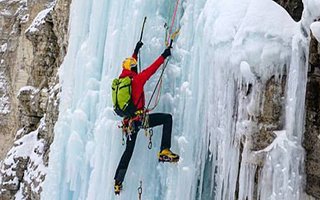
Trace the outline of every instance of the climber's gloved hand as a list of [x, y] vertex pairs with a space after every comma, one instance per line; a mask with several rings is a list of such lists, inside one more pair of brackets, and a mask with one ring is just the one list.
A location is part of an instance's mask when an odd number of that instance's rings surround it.
[[162, 54], [161, 54], [165, 59], [170, 56], [171, 56], [171, 47], [167, 47], [169, 48], [166, 48]]
[[143, 45], [143, 43], [144, 42], [140, 41], [139, 42], [138, 41], [134, 50], [134, 53], [137, 54], [138, 54], [138, 53], [140, 49]]

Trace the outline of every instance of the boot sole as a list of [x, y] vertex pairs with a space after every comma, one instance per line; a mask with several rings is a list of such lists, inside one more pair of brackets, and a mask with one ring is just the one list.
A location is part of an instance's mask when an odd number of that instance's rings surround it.
[[175, 163], [179, 161], [179, 157], [177, 158], [171, 158], [167, 156], [163, 156], [159, 157], [159, 162], [163, 162], [164, 164], [164, 162]]

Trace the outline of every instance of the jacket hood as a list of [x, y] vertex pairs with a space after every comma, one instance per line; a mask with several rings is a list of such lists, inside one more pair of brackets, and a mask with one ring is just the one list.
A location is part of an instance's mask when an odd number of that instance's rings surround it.
[[133, 71], [125, 69], [123, 69], [121, 74], [120, 74], [119, 78], [123, 78], [129, 76], [130, 77], [132, 77], [138, 74]]

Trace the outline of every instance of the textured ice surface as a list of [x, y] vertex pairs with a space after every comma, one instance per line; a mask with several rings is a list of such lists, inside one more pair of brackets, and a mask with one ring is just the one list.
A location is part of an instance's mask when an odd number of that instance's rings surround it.
[[[172, 144], [172, 150], [181, 155], [181, 161], [175, 165], [158, 163], [156, 155], [159, 149], [162, 128], [155, 128], [152, 151], [147, 149], [148, 141], [144, 136], [143, 131], [139, 134], [124, 184], [124, 190], [118, 199], [129, 199], [136, 198], [140, 179], [143, 184], [143, 199], [163, 200], [214, 199], [254, 199], [254, 195], [258, 195], [262, 199], [301, 199], [303, 172], [303, 150], [301, 146], [301, 138], [303, 131], [303, 112], [306, 72], [308, 31], [302, 32], [312, 21], [317, 11], [305, 12], [303, 20], [299, 23], [294, 22], [285, 10], [271, 0], [190, 0], [181, 2], [176, 25], [181, 27], [181, 32], [172, 50], [173, 54], [165, 73], [161, 99], [156, 111], [173, 113], [174, 122]], [[151, 2], [136, 0], [101, 1], [74, 0], [71, 7], [69, 50], [60, 71], [62, 89], [59, 119], [55, 128], [56, 133], [51, 149], [48, 173], [42, 195], [43, 199], [88, 199], [106, 200], [117, 199], [113, 193], [113, 176], [124, 148], [121, 144], [121, 131], [116, 127], [120, 119], [113, 114], [111, 99], [111, 81], [120, 74], [122, 60], [131, 55], [135, 44], [138, 40], [143, 17], [148, 16], [141, 54], [142, 67], [147, 67], [164, 49], [165, 32], [163, 25], [171, 16], [175, 2], [161, 0]], [[274, 75], [281, 75], [286, 67], [288, 71], [287, 111], [285, 130], [280, 132], [271, 147], [262, 152], [251, 152], [245, 140], [242, 153], [240, 149], [240, 141], [243, 136], [249, 136], [258, 128], [250, 119], [258, 115], [260, 98], [264, 83]], [[257, 171], [256, 156], [262, 153], [265, 155], [264, 165], [260, 172], [259, 183], [255, 183], [255, 175]], [[238, 89], [242, 87], [242, 82], [253, 84], [253, 92], [248, 98]], [[157, 80], [158, 74], [148, 82], [145, 88], [148, 100]], [[309, 0], [307, 6], [318, 6], [317, 2]], [[258, 194], [254, 194], [255, 184], [258, 184]]]

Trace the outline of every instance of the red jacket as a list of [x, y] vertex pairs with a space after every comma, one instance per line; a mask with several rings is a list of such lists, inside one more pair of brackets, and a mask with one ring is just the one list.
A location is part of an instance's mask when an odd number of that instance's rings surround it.
[[[144, 109], [145, 103], [144, 86], [146, 82], [157, 70], [161, 65], [164, 62], [165, 58], [161, 56], [159, 56], [150, 66], [139, 73], [138, 74], [133, 71], [124, 69], [123, 70], [119, 77], [119, 78], [123, 78], [128, 76], [132, 78], [132, 97], [134, 104], [138, 110]], [[137, 55], [134, 54], [131, 56], [137, 60]]]

